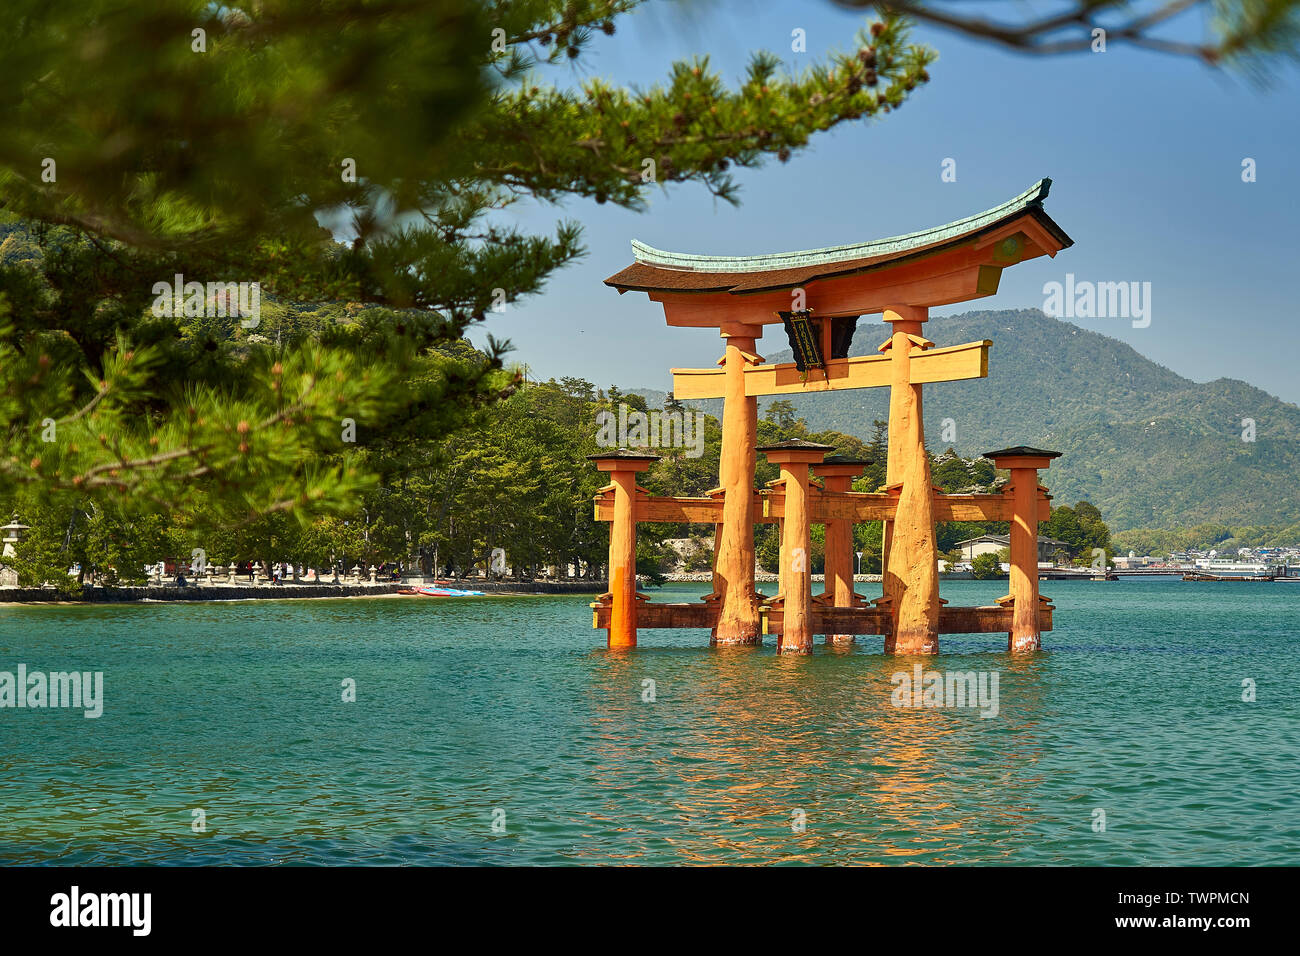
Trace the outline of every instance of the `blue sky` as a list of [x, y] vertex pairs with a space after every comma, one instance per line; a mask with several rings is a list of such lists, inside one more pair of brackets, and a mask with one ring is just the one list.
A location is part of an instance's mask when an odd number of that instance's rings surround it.
[[[710, 366], [722, 352], [716, 331], [667, 328], [661, 308], [639, 293], [620, 296], [601, 282], [631, 261], [630, 238], [675, 251], [737, 255], [810, 248], [900, 234], [950, 221], [1008, 200], [1045, 175], [1055, 181], [1046, 209], [1076, 242], [1069, 250], [1006, 270], [997, 296], [932, 311], [935, 316], [974, 309], [1043, 307], [1043, 284], [1073, 273], [1077, 280], [1151, 282], [1151, 325], [1135, 329], [1127, 318], [1075, 319], [1076, 324], [1127, 341], [1140, 353], [1191, 379], [1238, 378], [1300, 404], [1300, 328], [1292, 280], [1300, 270], [1300, 73], [1285, 67], [1266, 88], [1181, 58], [1112, 44], [1108, 51], [1042, 58], [1006, 52], [938, 30], [918, 28], [912, 38], [939, 51], [930, 80], [898, 113], [831, 131], [789, 161], [739, 172], [740, 207], [716, 201], [702, 188], [690, 185], [653, 192], [648, 212], [638, 214], [586, 201], [515, 206], [511, 218], [529, 229], [548, 232], [560, 218], [582, 222], [588, 257], [557, 274], [544, 292], [493, 315], [472, 337], [481, 344], [487, 332], [512, 340], [531, 377], [580, 376], [597, 383], [668, 389], [670, 366]], [[667, 77], [670, 61], [705, 52], [730, 82], [740, 77], [751, 51], [766, 47], [794, 68], [831, 49], [849, 50], [864, 17], [821, 0], [794, 3], [716, 1], [683, 4], [654, 1], [620, 23], [614, 38], [598, 37], [579, 71], [560, 68], [561, 83], [597, 76], [644, 86]], [[808, 54], [790, 53], [794, 28], [806, 30]], [[1257, 161], [1257, 182], [1243, 183], [1240, 165], [1247, 156]], [[941, 182], [943, 159], [956, 159], [957, 182]], [[769, 331], [759, 351], [776, 352], [786, 344]]]

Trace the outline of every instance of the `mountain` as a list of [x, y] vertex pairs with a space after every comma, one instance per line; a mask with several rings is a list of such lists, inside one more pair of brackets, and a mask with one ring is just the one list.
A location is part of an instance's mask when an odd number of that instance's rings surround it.
[[[1146, 358], [1125, 343], [1030, 310], [973, 312], [929, 320], [924, 333], [939, 347], [983, 339], [991, 339], [988, 379], [927, 385], [923, 393], [927, 446], [936, 453], [950, 447], [965, 456], [1024, 443], [1064, 453], [1042, 477], [1059, 503], [1086, 498], [1095, 504], [1113, 529], [1185, 527], [1205, 523], [1233, 525], [1295, 524], [1300, 518], [1300, 409], [1244, 382], [1224, 378], [1205, 383], [1191, 381]], [[866, 438], [871, 435], [873, 419], [887, 419], [887, 388], [816, 394], [791, 400], [813, 431], [832, 429]], [[889, 333], [882, 322], [864, 320], [857, 329], [851, 355], [873, 354]], [[764, 341], [768, 363], [792, 360], [779, 329]], [[663, 392], [635, 390], [658, 403]], [[717, 415], [720, 401], [699, 404]], [[1254, 441], [1249, 441], [1249, 421], [1254, 421]], [[771, 400], [760, 399], [760, 413]]]

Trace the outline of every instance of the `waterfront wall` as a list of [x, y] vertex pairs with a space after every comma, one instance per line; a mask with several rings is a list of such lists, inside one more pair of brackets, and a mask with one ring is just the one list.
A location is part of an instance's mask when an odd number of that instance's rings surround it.
[[[0, 587], [0, 602], [31, 603], [81, 602], [90, 603], [122, 603], [144, 601], [212, 601], [266, 599], [370, 597], [396, 593], [413, 585], [404, 583], [386, 582], [373, 584], [285, 583], [281, 584], [180, 586], [166, 585], [131, 587], [85, 587], [79, 595], [48, 588], [20, 587]], [[607, 589], [604, 581], [558, 581], [524, 582], [467, 580], [450, 586], [496, 594], [598, 594]]]
[[[227, 584], [178, 586], [173, 584], [129, 587], [84, 587], [79, 595], [50, 588], [22, 587], [0, 587], [0, 603], [49, 603], [72, 602], [97, 603], [125, 603], [143, 601], [211, 601], [269, 599], [371, 597], [394, 593], [417, 586], [422, 582], [361, 584], [289, 582], [275, 584], [262, 582], [258, 584]], [[490, 581], [467, 579], [445, 583], [448, 587], [505, 595], [549, 594], [598, 595], [609, 589], [606, 580], [556, 581]], [[666, 576], [669, 583], [710, 583], [711, 572], [670, 574]], [[859, 583], [880, 582], [880, 575], [856, 575], [854, 580]], [[757, 582], [770, 583], [777, 581], [776, 575], [761, 572], [756, 577]], [[814, 581], [823, 581], [823, 575], [812, 575]], [[639, 581], [638, 587], [648, 587], [644, 581]]]
[[451, 583], [445, 586], [467, 590], [479, 590], [488, 593], [515, 594], [583, 594], [598, 595], [608, 590], [608, 583], [604, 580], [568, 581], [487, 581], [471, 579]]

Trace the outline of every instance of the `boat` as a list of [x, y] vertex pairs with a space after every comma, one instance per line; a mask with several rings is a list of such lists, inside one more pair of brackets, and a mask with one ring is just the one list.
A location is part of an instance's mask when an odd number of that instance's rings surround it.
[[1266, 574], [1260, 574], [1218, 575], [1205, 572], [1196, 571], [1183, 574], [1182, 580], [1186, 581], [1207, 582], [1270, 582], [1276, 580], [1276, 575]]
[[443, 597], [485, 596], [485, 592], [473, 590], [464, 590], [429, 585], [413, 588], [412, 593], [426, 596]]

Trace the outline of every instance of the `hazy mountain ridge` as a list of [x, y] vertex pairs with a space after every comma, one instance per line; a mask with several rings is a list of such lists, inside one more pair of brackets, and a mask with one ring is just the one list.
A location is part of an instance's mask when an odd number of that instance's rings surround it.
[[[1126, 343], [1031, 310], [973, 312], [929, 320], [925, 334], [939, 346], [991, 339], [988, 379], [926, 385], [924, 414], [928, 448], [935, 453], [950, 446], [967, 456], [1010, 445], [1029, 444], [1064, 452], [1043, 478], [1059, 501], [1092, 500], [1113, 529], [1186, 526], [1207, 522], [1241, 525], [1290, 524], [1300, 521], [1300, 409], [1240, 380], [1224, 378], [1197, 384], [1148, 359]], [[812, 430], [833, 429], [867, 438], [874, 420], [887, 418], [887, 388], [810, 395], [791, 400]], [[889, 332], [880, 321], [863, 321], [855, 336], [852, 355], [873, 354]], [[791, 361], [782, 332], [776, 328], [759, 345], [768, 362]], [[1255, 442], [1243, 441], [1243, 419], [1254, 420]], [[665, 393], [636, 389], [657, 405]], [[699, 403], [713, 414], [720, 413], [720, 402]], [[951, 440], [944, 440], [944, 419], [949, 419]], [[760, 398], [760, 415], [771, 400]]]

